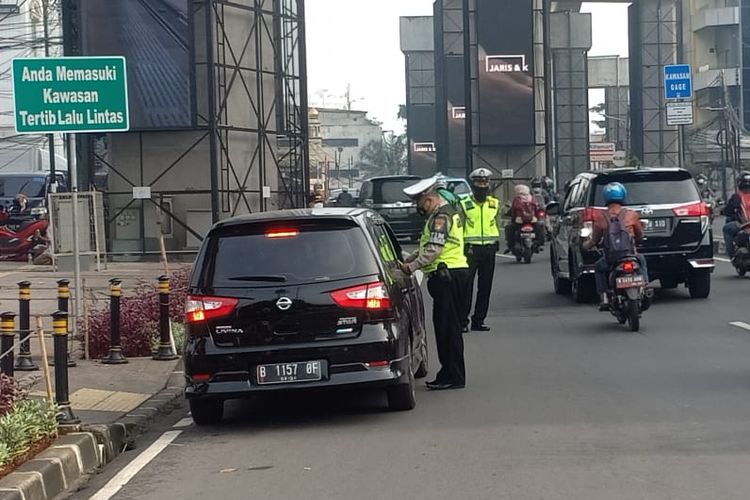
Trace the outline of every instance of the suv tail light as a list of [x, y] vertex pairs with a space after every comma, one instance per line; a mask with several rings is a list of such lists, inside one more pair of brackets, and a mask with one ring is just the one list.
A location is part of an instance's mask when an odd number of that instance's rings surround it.
[[376, 282], [368, 284], [335, 291], [330, 294], [335, 303], [339, 306], [344, 308], [359, 309], [374, 311], [381, 310], [387, 310], [391, 308], [391, 302], [383, 282]]
[[597, 215], [601, 210], [597, 208], [593, 207], [585, 207], [583, 214], [583, 224], [580, 230], [580, 237], [585, 239], [591, 237], [593, 233], [594, 225]]
[[186, 302], [186, 319], [187, 323], [195, 323], [217, 318], [228, 316], [234, 312], [238, 303], [238, 299], [232, 298], [204, 296], [188, 296]]
[[710, 216], [710, 211], [708, 206], [705, 202], [702, 201], [679, 206], [672, 209], [676, 217], [697, 217]]

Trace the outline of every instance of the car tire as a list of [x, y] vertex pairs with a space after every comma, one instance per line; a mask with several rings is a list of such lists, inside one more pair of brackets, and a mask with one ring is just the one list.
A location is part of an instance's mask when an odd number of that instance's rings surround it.
[[406, 411], [414, 409], [416, 405], [416, 388], [415, 375], [412, 366], [412, 353], [410, 347], [409, 351], [408, 376], [408, 381], [388, 388], [387, 391], [387, 398], [389, 409], [393, 411]]
[[429, 364], [428, 353], [427, 338], [426, 334], [423, 334], [423, 339], [422, 344], [420, 349], [421, 351], [422, 359], [415, 373], [415, 378], [419, 379], [424, 378], [428, 375]]
[[571, 293], [571, 283], [569, 279], [560, 277], [558, 272], [556, 270], [555, 259], [556, 259], [554, 251], [550, 248], [550, 261], [551, 271], [553, 279], [553, 284], [555, 293], [559, 295], [567, 295]]
[[189, 399], [189, 405], [192, 419], [197, 426], [215, 425], [221, 422], [223, 417], [224, 405], [224, 401], [219, 399]]
[[704, 299], [709, 297], [711, 289], [711, 273], [707, 270], [695, 270], [690, 273], [688, 284], [688, 288], [691, 298], [696, 299]]

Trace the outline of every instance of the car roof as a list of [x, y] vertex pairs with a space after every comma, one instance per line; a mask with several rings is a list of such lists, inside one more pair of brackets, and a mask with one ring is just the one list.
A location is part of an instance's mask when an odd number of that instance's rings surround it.
[[393, 175], [391, 176], [380, 176], [369, 178], [365, 182], [371, 181], [392, 180], [421, 180], [421, 177], [413, 175]]
[[589, 178], [606, 177], [612, 175], [619, 175], [631, 173], [642, 173], [646, 172], [661, 173], [667, 173], [671, 172], [678, 173], [690, 173], [686, 170], [681, 168], [671, 167], [643, 167], [639, 168], [631, 167], [625, 167], [621, 168], [617, 168], [598, 171], [589, 171], [582, 174]]
[[230, 227], [249, 223], [300, 220], [333, 219], [348, 220], [360, 222], [367, 215], [376, 213], [368, 209], [358, 208], [329, 207], [329, 208], [296, 209], [261, 212], [233, 217], [225, 220], [220, 221], [214, 225], [214, 229]]

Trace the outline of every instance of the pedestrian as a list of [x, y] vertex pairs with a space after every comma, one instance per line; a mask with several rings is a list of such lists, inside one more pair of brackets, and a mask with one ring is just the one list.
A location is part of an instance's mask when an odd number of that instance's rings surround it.
[[466, 382], [462, 332], [461, 331], [462, 295], [465, 291], [466, 275], [468, 265], [464, 251], [464, 231], [462, 219], [458, 210], [441, 197], [437, 191], [439, 180], [435, 177], [420, 181], [402, 191], [416, 201], [418, 211], [426, 220], [418, 249], [399, 265], [405, 274], [411, 274], [420, 269], [425, 273], [429, 292], [433, 299], [433, 320], [438, 356], [441, 367], [434, 380], [426, 384], [429, 390], [439, 390], [464, 388]]
[[[500, 200], [489, 194], [491, 171], [485, 168], [480, 168], [473, 171], [470, 175], [472, 194], [461, 201], [466, 220], [464, 231], [465, 250], [469, 267], [467, 279], [467, 291], [465, 295], [465, 307], [462, 316], [462, 331], [467, 333], [471, 322], [471, 330], [485, 332], [492, 329], [484, 323], [488, 313], [496, 262], [496, 254], [499, 249], [501, 205]], [[475, 278], [477, 278], [477, 293], [473, 316], [469, 317], [473, 300]]]

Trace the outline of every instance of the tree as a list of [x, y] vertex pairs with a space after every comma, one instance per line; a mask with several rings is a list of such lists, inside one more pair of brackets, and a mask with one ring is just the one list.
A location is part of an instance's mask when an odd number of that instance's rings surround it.
[[[590, 113], [599, 115], [604, 118], [606, 109], [604, 103], [599, 103], [589, 109]], [[606, 119], [600, 120], [592, 120], [591, 122], [599, 128], [606, 130]]]
[[398, 111], [397, 118], [401, 120], [407, 120], [407, 109], [406, 105], [401, 104], [399, 107]]
[[407, 167], [407, 139], [405, 134], [397, 135], [391, 133], [383, 135], [382, 140], [373, 140], [364, 147], [360, 153], [361, 169], [371, 174], [380, 175], [396, 175], [405, 174]]

